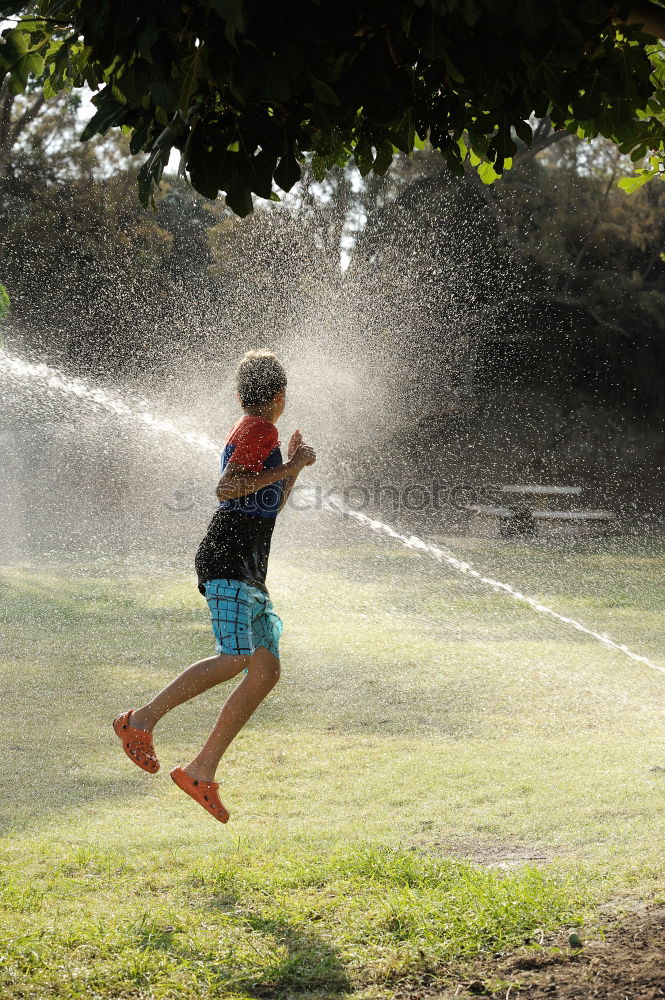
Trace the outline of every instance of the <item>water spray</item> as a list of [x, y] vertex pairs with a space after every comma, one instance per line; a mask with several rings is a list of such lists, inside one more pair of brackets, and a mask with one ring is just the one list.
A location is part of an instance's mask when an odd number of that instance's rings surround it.
[[[385, 536], [409, 549], [420, 552], [498, 592], [506, 593], [514, 600], [526, 605], [536, 612], [590, 637], [608, 649], [620, 652], [633, 661], [665, 674], [665, 668], [603, 633], [595, 631], [577, 620], [561, 614], [508, 584], [486, 576], [467, 562], [460, 559], [453, 553], [413, 535], [402, 534], [390, 525], [354, 509], [335, 496], [325, 496], [323, 508], [353, 520], [374, 532]], [[77, 397], [131, 420], [145, 429], [172, 436], [206, 453], [220, 454], [221, 446], [205, 435], [195, 432], [182, 430], [170, 421], [159, 417], [146, 410], [134, 409], [121, 399], [103, 389], [88, 386], [81, 379], [70, 377], [42, 363], [35, 364], [0, 350], [0, 373], [19, 381], [34, 379], [41, 380], [50, 388], [67, 395]], [[315, 502], [316, 496], [314, 489], [301, 489], [298, 496]]]
[[167, 433], [204, 452], [219, 453], [219, 446], [208, 437], [197, 432], [183, 431], [170, 421], [157, 417], [149, 411], [141, 409], [133, 409], [125, 402], [104, 389], [88, 386], [80, 378], [71, 377], [42, 363], [31, 363], [0, 349], [0, 373], [17, 380], [26, 380], [31, 379], [43, 381], [46, 386], [59, 392], [85, 400], [117, 415], [126, 417], [134, 422], [159, 433]]
[[[605, 634], [593, 630], [577, 620], [560, 614], [553, 609], [507, 584], [484, 575], [470, 564], [456, 557], [453, 553], [413, 535], [404, 535], [391, 526], [350, 507], [337, 497], [331, 496], [323, 499], [323, 506], [370, 528], [373, 532], [385, 535], [407, 548], [422, 552], [440, 562], [445, 563], [464, 575], [473, 579], [497, 591], [505, 592], [514, 599], [527, 605], [535, 611], [589, 636], [608, 648], [622, 653], [631, 659], [661, 673], [665, 673], [665, 668], [634, 652], [624, 644], [619, 643]], [[299, 495], [304, 496], [304, 490]]]

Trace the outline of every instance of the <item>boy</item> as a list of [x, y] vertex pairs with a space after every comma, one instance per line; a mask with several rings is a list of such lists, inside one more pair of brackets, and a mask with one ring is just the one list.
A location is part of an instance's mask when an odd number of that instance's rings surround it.
[[301, 469], [316, 462], [315, 451], [304, 443], [297, 429], [289, 440], [287, 462], [283, 464], [275, 424], [284, 410], [287, 380], [284, 368], [274, 354], [267, 351], [249, 351], [240, 362], [236, 374], [237, 397], [245, 413], [228, 434], [221, 458], [222, 474], [216, 492], [220, 504], [196, 553], [195, 564], [200, 592], [207, 597], [218, 654], [191, 665], [141, 709], [124, 711], [112, 724], [126, 754], [141, 768], [153, 774], [160, 768], [151, 738], [154, 726], [168, 711], [206, 690], [245, 671], [245, 677], [229, 696], [205, 745], [189, 764], [169, 772], [175, 783], [222, 823], [230, 817], [219, 797], [215, 773], [224, 751], [279, 679], [280, 668], [278, 644], [283, 625], [273, 609], [265, 584], [271, 538], [277, 513], [282, 509]]

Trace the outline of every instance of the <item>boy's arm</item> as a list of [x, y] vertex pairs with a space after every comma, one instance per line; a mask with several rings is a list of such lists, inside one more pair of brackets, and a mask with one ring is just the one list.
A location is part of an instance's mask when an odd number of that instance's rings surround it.
[[278, 512], [281, 512], [285, 505], [292, 490], [298, 475], [301, 470], [300, 469], [285, 478], [282, 490], [282, 495], [278, 509]]
[[[279, 513], [284, 507], [292, 490], [301, 469], [298, 469], [285, 478], [282, 490], [282, 495], [278, 510]], [[303, 442], [300, 430], [296, 430], [292, 435], [289, 442], [287, 456], [289, 461]]]
[[236, 499], [249, 495], [262, 488], [270, 485], [282, 479], [288, 478], [294, 481], [297, 475], [305, 465], [313, 464], [315, 457], [313, 450], [304, 444], [300, 444], [289, 458], [287, 462], [279, 466], [255, 472], [237, 463], [229, 461], [225, 468], [216, 490], [216, 496], [221, 502]]

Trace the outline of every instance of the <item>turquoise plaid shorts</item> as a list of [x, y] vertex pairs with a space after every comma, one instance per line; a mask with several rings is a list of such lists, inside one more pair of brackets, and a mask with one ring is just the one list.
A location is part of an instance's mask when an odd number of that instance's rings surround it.
[[205, 595], [210, 610], [213, 631], [216, 641], [217, 654], [251, 655], [257, 647], [265, 647], [279, 660], [279, 642], [283, 626], [281, 620], [274, 610], [268, 593], [254, 586], [234, 579], [213, 579], [205, 583]]

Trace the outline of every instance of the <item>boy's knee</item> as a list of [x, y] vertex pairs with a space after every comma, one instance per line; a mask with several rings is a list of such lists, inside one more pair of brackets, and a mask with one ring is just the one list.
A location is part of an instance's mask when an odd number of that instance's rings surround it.
[[262, 657], [259, 661], [255, 661], [249, 669], [253, 673], [257, 676], [268, 686], [273, 687], [280, 680], [280, 661], [272, 655], [268, 657]]
[[264, 676], [266, 681], [271, 687], [276, 685], [280, 678], [280, 664], [278, 660], [276, 660], [272, 663], [263, 665]]
[[251, 654], [243, 654], [237, 655], [222, 653], [212, 657], [209, 661], [210, 667], [219, 678], [220, 682], [229, 678], [229, 676], [233, 676], [233, 671], [237, 674], [249, 666], [251, 659]]

